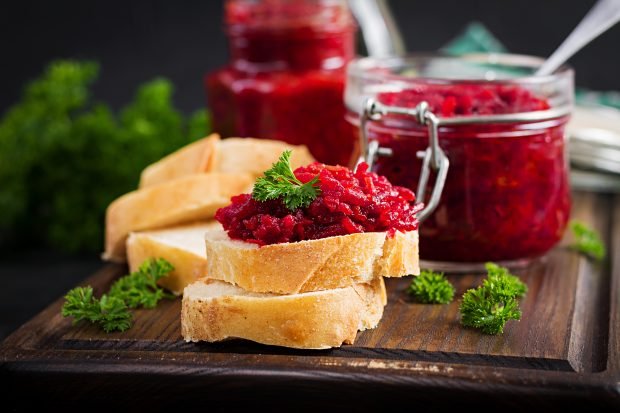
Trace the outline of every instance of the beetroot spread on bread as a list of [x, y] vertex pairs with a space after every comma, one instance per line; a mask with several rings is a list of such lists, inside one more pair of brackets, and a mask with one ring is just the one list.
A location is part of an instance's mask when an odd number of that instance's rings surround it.
[[354, 172], [345, 167], [314, 163], [307, 166], [297, 168], [294, 172], [295, 177], [303, 183], [309, 182], [318, 175], [319, 179], [317, 186], [320, 190], [319, 195], [307, 206], [292, 211], [287, 208], [280, 199], [257, 201], [248, 193], [232, 197], [230, 206], [218, 209], [215, 217], [223, 226], [230, 238], [263, 245], [318, 239], [361, 232], [381, 232], [386, 231], [392, 234], [397, 230], [403, 232], [416, 230], [418, 226], [416, 215], [422, 208], [422, 204], [415, 204], [415, 194], [407, 188], [392, 185], [386, 178], [368, 170], [368, 166], [364, 163], [360, 164]]

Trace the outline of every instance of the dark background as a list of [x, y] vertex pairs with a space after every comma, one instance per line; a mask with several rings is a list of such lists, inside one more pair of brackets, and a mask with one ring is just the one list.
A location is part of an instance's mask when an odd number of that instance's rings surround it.
[[[202, 84], [204, 73], [224, 64], [227, 58], [226, 40], [221, 25], [222, 1], [212, 0], [175, 2], [168, 0], [90, 0], [30, 1], [3, 1], [0, 10], [0, 114], [19, 98], [23, 84], [40, 73], [49, 60], [60, 58], [87, 58], [96, 60], [101, 64], [102, 72], [94, 91], [96, 99], [107, 102], [117, 108], [128, 102], [137, 85], [156, 76], [167, 76], [176, 86], [175, 102], [181, 110], [188, 112], [206, 105]], [[434, 0], [390, 0], [392, 9], [410, 51], [432, 51], [438, 49], [460, 33], [470, 21], [481, 21], [511, 52], [546, 56], [553, 51], [592, 5], [595, 0]], [[19, 253], [0, 253], [0, 279], [4, 282], [0, 294], [0, 339], [6, 335], [101, 265], [98, 256], [67, 256], [49, 251], [24, 251]], [[597, 90], [620, 90], [620, 24], [601, 36], [570, 61], [576, 71], [576, 85]]]

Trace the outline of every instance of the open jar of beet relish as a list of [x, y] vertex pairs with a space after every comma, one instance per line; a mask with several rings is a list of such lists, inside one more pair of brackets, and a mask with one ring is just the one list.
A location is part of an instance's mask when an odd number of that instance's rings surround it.
[[230, 48], [230, 62], [226, 67], [205, 76], [205, 85], [210, 108], [212, 112], [214, 129], [225, 137], [234, 136], [276, 139], [295, 144], [305, 144], [317, 160], [329, 164], [349, 165], [358, 138], [344, 119], [345, 109], [342, 99], [344, 89], [346, 64], [354, 57], [356, 27], [345, 0], [228, 0], [225, 4], [225, 26]]
[[346, 94], [347, 118], [360, 132], [361, 159], [373, 165], [375, 171], [386, 176], [394, 184], [412, 188], [427, 207], [417, 215], [423, 222], [420, 226], [420, 255], [430, 268], [450, 270], [474, 269], [487, 261], [499, 261], [506, 265], [522, 264], [549, 251], [561, 239], [570, 215], [570, 192], [565, 127], [572, 109], [573, 89], [573, 71], [566, 66], [551, 76], [535, 76], [534, 71], [543, 61], [534, 57], [511, 55], [471, 55], [463, 57], [417, 56], [402, 58], [361, 58], [349, 65]]

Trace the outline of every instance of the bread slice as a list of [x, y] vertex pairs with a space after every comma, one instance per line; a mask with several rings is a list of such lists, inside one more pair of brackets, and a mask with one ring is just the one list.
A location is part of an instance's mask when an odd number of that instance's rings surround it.
[[141, 175], [139, 187], [145, 188], [191, 174], [212, 172], [235, 173], [249, 173], [257, 177], [272, 166], [284, 150], [292, 150], [291, 163], [293, 170], [299, 166], [306, 165], [315, 161], [306, 147], [302, 145], [296, 146], [285, 143], [281, 141], [249, 138], [231, 138], [220, 140], [219, 135], [214, 134], [186, 146], [150, 165], [144, 169]]
[[249, 191], [254, 180], [253, 176], [249, 174], [233, 174], [211, 173], [190, 175], [150, 187], [137, 190], [124, 195], [112, 202], [107, 208], [106, 216], [105, 251], [102, 258], [112, 261], [125, 262], [126, 238], [130, 232], [162, 228], [199, 221], [212, 219], [217, 209], [230, 203], [230, 197], [243, 192]]
[[181, 322], [182, 334], [185, 340], [194, 342], [203, 341], [215, 342], [232, 338], [242, 338], [265, 344], [305, 349], [324, 349], [353, 343], [356, 337], [357, 331], [376, 327], [382, 316], [386, 300], [385, 286], [382, 278], [377, 278], [370, 284], [356, 284], [350, 287], [291, 295], [278, 295], [249, 292], [226, 282], [211, 280], [201, 280], [185, 288], [182, 304]]
[[179, 177], [202, 172], [207, 172], [213, 169], [212, 161], [216, 151], [216, 146], [220, 139], [219, 134], [211, 134], [209, 136], [187, 145], [170, 154], [145, 168], [141, 173], [139, 187], [142, 188], [159, 184]]
[[217, 143], [217, 150], [214, 156], [212, 166], [214, 171], [229, 173], [240, 173], [244, 172], [253, 174], [256, 178], [260, 176], [276, 162], [281, 154], [286, 150], [292, 150], [290, 162], [293, 170], [300, 166], [305, 166], [315, 161], [305, 145], [291, 145], [281, 141], [275, 140], [248, 138], [227, 138]]
[[237, 285], [248, 291], [287, 294], [347, 287], [358, 283], [369, 282], [378, 276], [397, 277], [419, 273], [418, 246], [418, 232], [414, 231], [404, 233], [396, 231], [392, 238], [385, 232], [359, 233], [291, 243], [273, 244], [260, 247], [254, 244], [230, 239], [224, 230], [210, 231], [205, 234], [207, 263], [207, 271], [210, 278], [221, 280]]
[[204, 237], [205, 231], [222, 228], [216, 220], [192, 225], [176, 227], [167, 229], [130, 233], [127, 242], [127, 256], [130, 272], [136, 271], [143, 262], [151, 258], [164, 258], [174, 266], [174, 270], [166, 277], [159, 280], [158, 284], [171, 291], [176, 295], [180, 295], [185, 287], [199, 279], [205, 277], [207, 269], [207, 262], [204, 247]]

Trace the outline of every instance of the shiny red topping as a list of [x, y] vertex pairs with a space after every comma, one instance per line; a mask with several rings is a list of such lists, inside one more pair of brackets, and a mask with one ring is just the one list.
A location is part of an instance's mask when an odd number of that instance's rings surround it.
[[380, 94], [378, 98], [380, 102], [391, 106], [414, 107], [422, 101], [426, 101], [429, 105], [432, 112], [439, 116], [445, 117], [475, 115], [484, 115], [518, 113], [550, 109], [547, 100], [536, 97], [529, 90], [516, 86], [465, 84], [463, 85], [436, 85], [428, 86], [422, 85], [418, 87], [397, 92], [389, 92]]
[[254, 200], [249, 193], [231, 197], [232, 204], [218, 210], [215, 217], [223, 226], [231, 238], [263, 245], [316, 239], [362, 232], [409, 231], [418, 229], [418, 222], [415, 215], [422, 208], [421, 204], [415, 205], [415, 195], [411, 190], [398, 186], [394, 186], [384, 177], [368, 171], [368, 165], [361, 163], [355, 172], [343, 166], [330, 166], [319, 163], [314, 163], [304, 167], [300, 167], [294, 171], [297, 178], [304, 183], [308, 182], [318, 174], [321, 193], [308, 207], [291, 211], [286, 208], [280, 200], [275, 200], [263, 202]]

